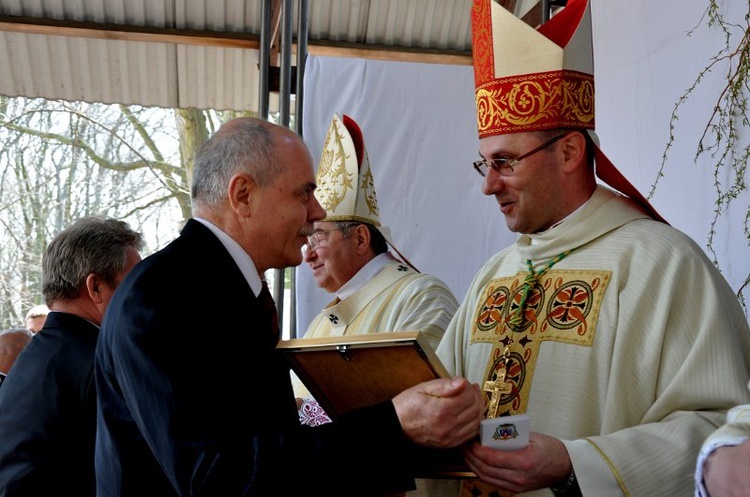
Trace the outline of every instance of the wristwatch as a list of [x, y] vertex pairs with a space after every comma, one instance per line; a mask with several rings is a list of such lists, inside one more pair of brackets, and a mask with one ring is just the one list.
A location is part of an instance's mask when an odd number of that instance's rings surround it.
[[567, 478], [550, 487], [550, 489], [553, 493], [555, 497], [582, 497], [582, 495], [576, 476], [574, 469], [571, 466], [571, 470]]

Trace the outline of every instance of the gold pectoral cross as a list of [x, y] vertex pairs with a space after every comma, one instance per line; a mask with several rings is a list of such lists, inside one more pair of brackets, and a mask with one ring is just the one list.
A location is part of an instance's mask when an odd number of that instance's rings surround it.
[[509, 355], [509, 349], [507, 346], [503, 353], [502, 359], [498, 370], [496, 379], [491, 381], [485, 381], [483, 390], [488, 393], [487, 419], [495, 418], [498, 416], [499, 402], [502, 395], [512, 392], [512, 385], [506, 381], [507, 371], [507, 362]]

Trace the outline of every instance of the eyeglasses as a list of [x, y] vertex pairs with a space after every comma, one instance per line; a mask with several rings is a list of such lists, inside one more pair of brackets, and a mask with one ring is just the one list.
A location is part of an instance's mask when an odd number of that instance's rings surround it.
[[307, 250], [313, 250], [320, 246], [322, 242], [327, 240], [328, 236], [327, 234], [332, 232], [339, 231], [343, 231], [345, 232], [354, 226], [356, 226], [360, 223], [351, 223], [344, 226], [340, 226], [329, 230], [320, 230], [315, 232], [307, 238], [308, 242], [306, 246]]
[[514, 158], [502, 157], [488, 160], [484, 159], [473, 162], [473, 166], [482, 177], [486, 176], [490, 167], [502, 176], [506, 177], [514, 175], [514, 166], [522, 160], [531, 156], [544, 149], [566, 136], [569, 133], [566, 133], [555, 137], [547, 141], [530, 151]]

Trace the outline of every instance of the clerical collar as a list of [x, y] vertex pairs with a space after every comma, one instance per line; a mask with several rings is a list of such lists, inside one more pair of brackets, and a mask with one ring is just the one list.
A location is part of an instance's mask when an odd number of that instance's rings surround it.
[[348, 281], [336, 292], [336, 296], [342, 301], [356, 292], [384, 268], [390, 261], [394, 260], [393, 256], [386, 252], [378, 255], [370, 261], [364, 266]]
[[195, 217], [193, 218], [208, 228], [219, 240], [228, 252], [239, 268], [252, 290], [257, 297], [260, 293], [262, 288], [261, 278], [249, 254], [229, 235], [211, 222], [201, 218]]
[[590, 196], [588, 200], [587, 200], [576, 209], [572, 212], [559, 221], [552, 225], [548, 228], [546, 230], [535, 232], [531, 235], [535, 235], [539, 234], [544, 233], [555, 228], [559, 226], [569, 219], [577, 213], [583, 210], [586, 205], [592, 200]]

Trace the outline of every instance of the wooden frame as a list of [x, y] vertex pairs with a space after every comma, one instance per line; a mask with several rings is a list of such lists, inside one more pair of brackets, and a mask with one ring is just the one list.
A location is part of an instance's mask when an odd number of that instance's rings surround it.
[[288, 359], [293, 370], [332, 419], [352, 409], [388, 400], [409, 387], [428, 380], [449, 376], [430, 346], [419, 331], [396, 332], [324, 338], [294, 339], [281, 341], [278, 346]]

